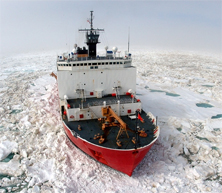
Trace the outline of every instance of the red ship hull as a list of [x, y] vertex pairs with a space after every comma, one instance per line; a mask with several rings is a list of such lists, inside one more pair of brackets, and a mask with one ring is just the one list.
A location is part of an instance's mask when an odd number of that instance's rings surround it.
[[63, 123], [63, 127], [64, 125], [65, 132], [69, 139], [79, 148], [87, 154], [96, 160], [114, 169], [126, 174], [130, 176], [132, 175], [133, 171], [142, 160], [148, 152], [158, 137], [149, 144], [148, 145], [141, 148], [135, 149], [114, 149], [102, 147], [91, 143], [87, 141], [80, 137], [75, 137], [72, 132], [64, 122]]

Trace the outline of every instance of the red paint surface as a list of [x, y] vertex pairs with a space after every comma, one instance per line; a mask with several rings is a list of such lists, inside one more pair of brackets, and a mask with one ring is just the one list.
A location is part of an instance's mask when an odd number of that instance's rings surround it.
[[129, 96], [132, 94], [128, 92], [127, 93], [126, 91], [126, 95]]
[[149, 145], [142, 148], [136, 149], [138, 150], [132, 149], [128, 150], [114, 149], [110, 149], [99, 146], [96, 145], [88, 142], [79, 137], [78, 138], [74, 137], [70, 130], [67, 127], [63, 121], [63, 125], [66, 133], [69, 138], [76, 146], [96, 160], [104, 164], [109, 166], [114, 169], [124, 173], [130, 176], [132, 175], [133, 171], [136, 167], [142, 160], [150, 149], [152, 147], [153, 143]]

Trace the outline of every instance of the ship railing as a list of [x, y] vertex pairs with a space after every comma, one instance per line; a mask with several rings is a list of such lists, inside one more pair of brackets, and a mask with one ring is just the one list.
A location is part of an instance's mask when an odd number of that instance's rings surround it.
[[126, 58], [120, 57], [111, 57], [99, 56], [95, 58], [91, 57], [82, 57], [75, 59], [74, 58], [70, 58], [72, 62], [73, 61], [81, 61], [96, 60], [122, 60]]
[[93, 57], [83, 57], [75, 58], [71, 58], [57, 59], [57, 62], [68, 61], [68, 62], [71, 61], [81, 61], [96, 60], [123, 60], [132, 59], [128, 57], [124, 58], [125, 57], [118, 57], [108, 56], [110, 57], [106, 56], [108, 57], [104, 56], [99, 56], [95, 58]]
[[[104, 100], [100, 100], [102, 101], [94, 101], [86, 104], [86, 103], [83, 104], [83, 108], [88, 108], [96, 106], [102, 106], [104, 101]], [[130, 98], [121, 98], [120, 100], [120, 104], [127, 104], [132, 103], [132, 99]], [[117, 104], [118, 102], [118, 100], [116, 99], [107, 99], [109, 100], [105, 100], [106, 101], [106, 105], [110, 105]], [[133, 103], [136, 103], [137, 102], [136, 98], [134, 98], [133, 101]]]

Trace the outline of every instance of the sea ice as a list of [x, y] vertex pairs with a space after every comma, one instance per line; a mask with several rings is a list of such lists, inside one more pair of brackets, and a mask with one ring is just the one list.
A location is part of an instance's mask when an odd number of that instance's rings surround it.
[[[220, 58], [206, 55], [174, 52], [150, 52], [142, 50], [133, 51], [133, 65], [137, 67], [137, 96], [142, 102], [144, 110], [155, 115], [153, 119], [160, 125], [160, 137], [135, 170], [131, 178], [97, 162], [83, 153], [69, 142], [63, 130], [59, 110], [57, 85], [55, 79], [49, 76], [52, 71], [56, 72], [55, 60], [56, 52], [37, 54], [23, 54], [16, 56], [3, 58], [3, 63], [7, 64], [7, 69], [0, 67], [0, 101], [1, 105], [0, 110], [0, 175], [0, 184], [5, 186], [0, 187], [0, 192], [14, 191], [27, 192], [94, 192], [102, 191], [107, 192], [216, 192], [222, 192], [222, 119], [218, 116], [222, 111], [222, 63]], [[197, 107], [198, 103], [212, 104], [211, 108]], [[7, 162], [2, 162], [10, 153], [14, 153], [13, 158]]]
[[6, 137], [7, 136], [4, 136], [0, 138], [0, 160], [2, 160], [6, 158], [12, 151], [13, 150], [17, 147], [17, 143], [13, 141], [8, 141]]

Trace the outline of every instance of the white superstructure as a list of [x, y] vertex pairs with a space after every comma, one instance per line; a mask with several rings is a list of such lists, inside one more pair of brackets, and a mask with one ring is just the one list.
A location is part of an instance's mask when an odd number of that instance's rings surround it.
[[131, 65], [132, 62], [131, 55], [126, 51], [124, 57], [121, 57], [117, 54], [118, 48], [114, 47], [110, 51], [106, 45], [105, 52], [104, 56], [98, 56], [96, 52], [96, 44], [99, 43], [99, 31], [103, 31], [103, 29], [94, 29], [92, 23], [92, 11], [91, 13], [91, 29], [80, 29], [79, 31], [86, 32], [86, 43], [88, 46], [88, 50], [84, 47], [80, 48], [75, 44], [72, 52], [63, 54], [57, 57], [57, 74], [60, 103], [62, 109], [61, 112], [65, 112], [69, 121], [73, 121], [102, 118], [101, 108], [106, 105], [111, 106], [114, 111], [120, 116], [134, 114], [137, 109], [141, 109], [141, 103], [135, 99], [136, 81], [136, 68]]
[[[95, 97], [99, 98], [106, 95], [114, 93], [113, 88], [118, 87], [118, 94], [121, 95], [125, 94], [130, 89], [135, 90], [136, 74], [136, 70], [131, 64], [131, 59], [112, 59], [106, 60], [101, 59], [101, 60], [72, 61], [57, 61], [58, 80], [58, 84], [59, 96], [62, 100], [65, 94], [70, 98], [80, 98], [80, 93], [76, 91], [80, 89], [84, 91], [84, 96], [88, 98], [89, 97]], [[101, 94], [97, 93], [101, 92]]]

